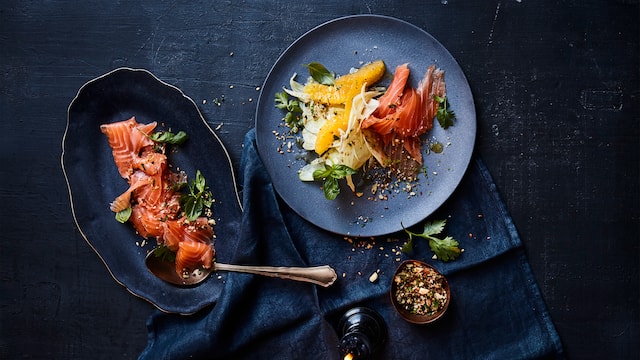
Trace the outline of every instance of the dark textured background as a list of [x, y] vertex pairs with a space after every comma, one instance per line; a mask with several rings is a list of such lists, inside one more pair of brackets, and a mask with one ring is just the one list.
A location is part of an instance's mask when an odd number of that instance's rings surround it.
[[[639, 320], [640, 160], [639, 4], [637, 0], [533, 1], [529, 0], [401, 1], [194, 1], [186, 3], [159, 1], [10, 1], [0, 3], [0, 205], [0, 312], [0, 358], [69, 359], [135, 358], [146, 345], [146, 319], [155, 309], [117, 285], [74, 226], [60, 160], [67, 107], [84, 82], [120, 66], [146, 68], [163, 80], [177, 86], [197, 102], [207, 121], [216, 128], [238, 168], [243, 135], [252, 127], [258, 88], [278, 56], [292, 41], [312, 27], [339, 16], [364, 13], [387, 15], [406, 20], [428, 31], [450, 51], [466, 73], [475, 97], [478, 117], [477, 151], [487, 164], [520, 233], [537, 281], [570, 359], [638, 359]], [[225, 101], [218, 107], [213, 100], [224, 96]]]

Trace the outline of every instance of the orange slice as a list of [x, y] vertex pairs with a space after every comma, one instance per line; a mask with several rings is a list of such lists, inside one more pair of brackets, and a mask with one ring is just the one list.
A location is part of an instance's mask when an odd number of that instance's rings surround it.
[[336, 116], [334, 120], [326, 123], [320, 128], [315, 145], [315, 151], [320, 155], [324, 153], [340, 135], [340, 130], [345, 131], [348, 125], [352, 101], [355, 96], [360, 93], [363, 86], [370, 86], [379, 81], [384, 75], [386, 69], [383, 60], [378, 60], [363, 66], [355, 72], [338, 77], [335, 81], [334, 85], [325, 85], [317, 83], [313, 83], [305, 85], [304, 92], [309, 95], [310, 100], [321, 103], [331, 105], [343, 105], [346, 109], [341, 115]]

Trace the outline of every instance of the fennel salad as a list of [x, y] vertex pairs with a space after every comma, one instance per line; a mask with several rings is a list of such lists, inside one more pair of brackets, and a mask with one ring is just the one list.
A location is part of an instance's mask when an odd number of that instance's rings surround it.
[[[447, 101], [444, 71], [432, 65], [427, 68], [417, 87], [410, 87], [409, 82], [411, 71], [408, 63], [397, 66], [392, 74], [387, 73], [386, 65], [381, 59], [351, 69], [346, 75], [337, 76], [320, 63], [314, 62], [305, 65], [309, 74], [303, 82], [298, 81], [298, 74], [294, 73], [290, 78], [288, 87], [275, 94], [275, 106], [283, 111], [283, 121], [291, 136], [295, 136], [299, 144], [308, 154], [306, 163], [298, 172], [299, 179], [306, 182], [315, 181], [320, 182], [326, 199], [335, 200], [340, 192], [340, 181], [344, 181], [357, 196], [363, 196], [354, 183], [353, 176], [359, 172], [382, 171], [385, 175], [372, 184], [372, 192], [379, 188], [388, 187], [392, 178], [404, 181], [414, 181], [422, 168], [422, 149], [425, 144], [422, 137], [433, 127], [434, 119], [445, 129], [454, 124], [455, 116]], [[428, 147], [431, 152], [443, 152], [442, 144], [435, 142]], [[387, 87], [380, 84], [387, 77], [393, 78]]]

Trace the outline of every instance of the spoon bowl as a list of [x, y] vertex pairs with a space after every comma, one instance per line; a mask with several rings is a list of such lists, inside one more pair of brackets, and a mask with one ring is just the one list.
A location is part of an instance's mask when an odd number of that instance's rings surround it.
[[186, 276], [179, 275], [175, 270], [175, 263], [164, 259], [156, 254], [157, 248], [148, 253], [145, 260], [146, 265], [150, 272], [159, 278], [169, 283], [179, 286], [194, 286], [206, 279], [212, 272], [223, 271], [227, 271], [240, 272], [292, 280], [312, 283], [320, 286], [327, 287], [333, 284], [338, 277], [334, 269], [327, 265], [311, 267], [284, 267], [262, 266], [234, 265], [215, 262], [209, 269], [202, 268], [196, 269]]

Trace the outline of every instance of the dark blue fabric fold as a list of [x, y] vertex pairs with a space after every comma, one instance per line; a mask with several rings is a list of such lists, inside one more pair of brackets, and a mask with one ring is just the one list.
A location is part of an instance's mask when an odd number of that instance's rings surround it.
[[[385, 320], [389, 331], [385, 344], [374, 359], [415, 359], [438, 358], [465, 359], [564, 359], [562, 346], [531, 271], [516, 230], [488, 171], [480, 159], [475, 158], [456, 192], [430, 219], [447, 219], [446, 234], [456, 237], [465, 251], [458, 259], [446, 263], [433, 259], [427, 243], [415, 240], [413, 253], [402, 253], [399, 249], [407, 238], [404, 233], [369, 239], [350, 239], [321, 230], [301, 218], [280, 200], [275, 192], [255, 146], [255, 130], [246, 135], [241, 166], [241, 177], [244, 212], [233, 262], [239, 264], [286, 266], [331, 265], [338, 274], [338, 281], [328, 288], [292, 281], [234, 273], [227, 274], [223, 291], [217, 303], [191, 316], [156, 313], [148, 320], [149, 342], [139, 359], [338, 359], [336, 326], [340, 315], [353, 306], [366, 306], [378, 311]], [[445, 273], [452, 289], [452, 302], [444, 318], [433, 324], [420, 326], [407, 323], [396, 314], [390, 302], [389, 290], [392, 274], [401, 261], [412, 258], [426, 261]], [[373, 272], [380, 273], [377, 282], [368, 281]]]

